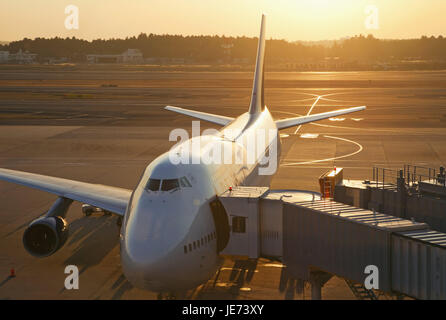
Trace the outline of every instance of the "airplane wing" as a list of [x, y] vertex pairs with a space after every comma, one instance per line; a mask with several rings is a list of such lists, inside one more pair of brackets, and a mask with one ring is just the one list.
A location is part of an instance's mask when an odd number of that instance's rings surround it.
[[223, 116], [207, 113], [191, 110], [186, 109], [178, 107], [170, 106], [166, 106], [165, 109], [171, 111], [186, 115], [203, 120], [223, 126], [224, 126], [233, 121], [235, 119], [234, 118]]
[[51, 193], [55, 194], [59, 196], [95, 206], [114, 213], [121, 216], [124, 216], [126, 208], [131, 196], [131, 190], [107, 186], [76, 181], [30, 173], [0, 168], [0, 180], [11, 182]]
[[307, 123], [321, 120], [333, 117], [363, 110], [367, 108], [364, 106], [360, 106], [346, 109], [344, 109], [316, 114], [284, 119], [275, 121], [276, 125], [279, 130]]

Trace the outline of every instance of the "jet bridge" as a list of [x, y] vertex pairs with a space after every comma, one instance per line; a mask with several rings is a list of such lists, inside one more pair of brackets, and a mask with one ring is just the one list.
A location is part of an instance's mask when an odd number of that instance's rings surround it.
[[446, 234], [431, 230], [427, 224], [404, 219], [336, 202], [321, 197], [318, 193], [294, 190], [271, 190], [261, 187], [236, 187], [218, 196], [228, 215], [230, 234], [228, 244], [220, 254], [254, 259], [263, 257], [282, 261], [290, 277], [311, 282], [313, 298], [320, 298], [321, 287], [333, 274], [354, 283], [363, 284], [368, 274], [365, 269], [369, 266], [376, 266], [378, 273], [378, 289], [383, 292], [401, 294], [420, 299], [446, 299]]

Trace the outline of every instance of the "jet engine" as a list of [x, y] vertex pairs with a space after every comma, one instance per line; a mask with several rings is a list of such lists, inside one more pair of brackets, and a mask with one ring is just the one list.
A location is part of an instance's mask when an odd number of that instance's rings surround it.
[[32, 222], [25, 231], [23, 237], [23, 244], [26, 250], [33, 256], [42, 258], [52, 255], [64, 245], [68, 237], [69, 229], [65, 217], [69, 207], [73, 201], [70, 199], [59, 197], [50, 209], [44, 216], [37, 219]]
[[43, 217], [33, 221], [25, 231], [23, 237], [23, 243], [26, 250], [32, 255], [38, 257], [46, 257], [52, 255], [64, 245], [68, 237], [68, 224], [64, 219], [58, 216], [53, 217]]

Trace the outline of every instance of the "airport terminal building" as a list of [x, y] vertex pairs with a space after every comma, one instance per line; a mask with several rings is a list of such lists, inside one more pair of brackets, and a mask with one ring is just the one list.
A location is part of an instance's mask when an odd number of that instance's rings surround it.
[[87, 62], [91, 64], [102, 63], [141, 63], [144, 61], [142, 52], [138, 49], [128, 49], [121, 54], [91, 54], [87, 55]]

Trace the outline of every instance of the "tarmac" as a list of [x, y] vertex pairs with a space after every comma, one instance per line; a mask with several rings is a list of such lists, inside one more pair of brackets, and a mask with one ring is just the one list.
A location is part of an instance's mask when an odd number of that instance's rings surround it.
[[[155, 72], [113, 67], [108, 68], [36, 67], [0, 67], [0, 167], [133, 189], [146, 165], [175, 144], [168, 139], [170, 131], [176, 128], [191, 130], [191, 118], [163, 110], [164, 106], [171, 105], [234, 117], [247, 111], [251, 90], [252, 72]], [[399, 168], [405, 163], [436, 168], [446, 163], [446, 71], [428, 72], [388, 72], [267, 73], [265, 98], [268, 108], [277, 119], [307, 114], [317, 97], [322, 96], [311, 112], [316, 113], [348, 107], [367, 105], [366, 111], [285, 130], [282, 139], [285, 146], [281, 164], [272, 182], [271, 189], [302, 189], [318, 191], [318, 176], [335, 166], [344, 168], [344, 178], [357, 180], [372, 179], [372, 166]], [[30, 256], [22, 246], [22, 235], [27, 225], [50, 207], [56, 197], [46, 193], [0, 181], [0, 299], [156, 299], [156, 293], [135, 289], [124, 277], [120, 266], [117, 217], [98, 214], [84, 218], [79, 202], [72, 205], [67, 216], [70, 226], [70, 236], [65, 246], [51, 257], [40, 259]], [[283, 266], [277, 262], [261, 259], [256, 263], [226, 260], [220, 276], [188, 294], [190, 299], [309, 299], [311, 294], [308, 284], [301, 293], [294, 281], [284, 277]], [[322, 289], [323, 299], [356, 299], [342, 279], [334, 277]], [[64, 290], [66, 265], [77, 265], [80, 272], [79, 290]], [[16, 277], [9, 277], [11, 268], [15, 270]], [[202, 129], [214, 126], [201, 122]]]

